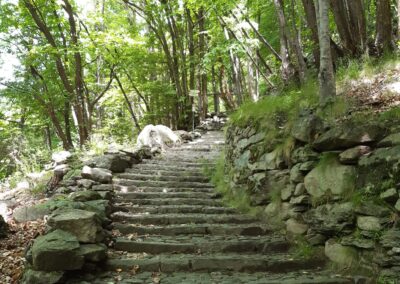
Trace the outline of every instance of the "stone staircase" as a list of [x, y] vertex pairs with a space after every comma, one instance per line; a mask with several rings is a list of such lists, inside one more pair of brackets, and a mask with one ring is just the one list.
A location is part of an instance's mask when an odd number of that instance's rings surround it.
[[105, 267], [105, 274], [86, 280], [90, 283], [207, 283], [295, 283], [299, 284], [314, 283], [355, 283], [353, 280], [335, 275], [324, 270], [325, 260], [319, 257], [304, 259], [296, 256], [290, 252], [289, 244], [282, 235], [273, 233], [269, 228], [254, 217], [241, 214], [236, 210], [224, 206], [220, 194], [215, 192], [213, 186], [203, 174], [203, 168], [213, 166], [223, 146], [223, 132], [209, 132], [200, 139], [169, 150], [164, 154], [152, 160], [147, 160], [113, 177], [116, 192], [115, 211], [112, 216], [114, 230], [119, 232]]

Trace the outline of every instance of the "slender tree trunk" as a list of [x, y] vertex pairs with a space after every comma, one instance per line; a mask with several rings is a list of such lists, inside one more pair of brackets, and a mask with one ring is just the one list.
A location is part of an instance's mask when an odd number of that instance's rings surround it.
[[316, 67], [319, 68], [320, 60], [319, 49], [319, 45], [318, 30], [316, 14], [314, 2], [313, 0], [302, 0], [303, 5], [306, 19], [307, 25], [311, 32], [311, 37], [314, 42], [313, 55], [315, 62]]
[[212, 69], [212, 88], [213, 92], [214, 106], [214, 111], [218, 116], [220, 108], [219, 103], [219, 97], [217, 87], [217, 83], [216, 85], [217, 80], [215, 72], [215, 68], [213, 64]]
[[47, 146], [50, 152], [51, 150], [52, 152], [52, 143], [51, 134], [50, 125], [46, 125], [46, 126], [44, 130], [45, 143]]
[[390, 0], [377, 0], [376, 21], [376, 34], [375, 45], [380, 55], [384, 50], [391, 49], [392, 45], [392, 24], [391, 9], [391, 5]]
[[131, 115], [132, 119], [134, 122], [136, 129], [137, 129], [139, 133], [141, 130], [138, 119], [137, 118], [133, 109], [133, 107], [128, 97], [118, 76], [116, 75], [115, 74], [115, 78], [121, 91], [122, 92], [125, 99], [125, 101], [128, 107], [128, 110]]
[[[206, 33], [205, 24], [205, 18], [204, 9], [200, 8], [198, 13], [199, 33], [199, 43], [200, 61], [203, 62], [206, 52], [206, 38], [205, 31]], [[208, 105], [207, 86], [208, 82], [207, 81], [207, 75], [204, 69], [200, 71], [200, 80], [201, 114], [201, 118], [204, 119], [206, 118], [208, 110]]]
[[397, 39], [400, 40], [400, 0], [397, 0], [397, 20], [398, 24], [397, 29]]
[[292, 40], [293, 46], [296, 54], [297, 60], [297, 66], [300, 82], [300, 83], [304, 84], [306, 77], [306, 69], [307, 69], [303, 54], [302, 46], [301, 41], [301, 34], [296, 25], [296, 21], [297, 15], [296, 10], [295, 12], [296, 6], [294, 0], [292, 0], [291, 5], [291, 15], [293, 19], [292, 20], [292, 32], [293, 30]]
[[321, 104], [324, 106], [330, 99], [336, 95], [336, 90], [334, 74], [331, 52], [330, 43], [329, 20], [329, 2], [325, 0], [318, 0], [317, 11], [317, 16], [319, 31], [320, 55], [321, 62], [320, 63], [319, 81], [320, 85], [320, 96]]
[[293, 77], [294, 73], [293, 67], [290, 60], [289, 37], [287, 29], [287, 25], [284, 13], [282, 0], [274, 0], [274, 4], [277, 12], [279, 26], [280, 42], [280, 56], [282, 60], [281, 71], [283, 81], [288, 84]]
[[70, 113], [71, 109], [69, 101], [66, 101], [64, 105], [64, 124], [65, 132], [67, 140], [70, 145], [73, 145], [71, 130], [70, 117]]

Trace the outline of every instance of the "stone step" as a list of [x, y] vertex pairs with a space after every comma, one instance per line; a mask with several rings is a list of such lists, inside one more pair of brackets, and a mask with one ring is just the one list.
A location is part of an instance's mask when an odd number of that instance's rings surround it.
[[121, 238], [117, 238], [114, 244], [114, 249], [116, 250], [137, 253], [159, 254], [164, 253], [183, 253], [187, 254], [212, 253], [261, 253], [266, 254], [287, 252], [289, 248], [288, 242], [280, 236], [278, 237], [273, 235], [260, 237], [242, 236], [217, 236], [213, 235], [203, 236], [194, 236], [186, 235], [184, 236], [172, 236], [174, 237], [162, 236], [138, 237], [135, 239]]
[[214, 186], [210, 183], [206, 182], [190, 182], [168, 181], [157, 181], [147, 180], [149, 181], [138, 180], [118, 179], [114, 179], [114, 184], [119, 185], [130, 186], [132, 185], [138, 187], [150, 187], [171, 188], [182, 188], [180, 187], [189, 188], [211, 188]]
[[192, 234], [213, 235], [234, 235], [255, 236], [259, 236], [268, 234], [272, 231], [265, 226], [257, 223], [241, 224], [182, 224], [162, 226], [155, 226], [153, 225], [149, 226], [115, 223], [112, 225], [123, 234], [151, 235], [157, 235], [172, 236]]
[[215, 207], [196, 205], [164, 205], [155, 207], [153, 206], [140, 206], [131, 204], [129, 205], [121, 205], [117, 204], [113, 206], [115, 212], [119, 211], [124, 212], [138, 213], [159, 214], [172, 214], [179, 213], [184, 214], [191, 213], [214, 214], [232, 214], [237, 213], [237, 210], [233, 208], [219, 207]]
[[187, 171], [166, 170], [143, 169], [133, 168], [125, 169], [125, 173], [141, 174], [146, 175], [167, 176], [179, 176], [177, 177], [184, 176], [189, 176], [204, 177], [204, 174], [202, 170], [197, 170], [191, 171], [187, 170]]
[[156, 271], [165, 273], [183, 271], [191, 272], [202, 271], [212, 272], [217, 271], [256, 272], [285, 273], [293, 271], [304, 270], [317, 269], [325, 266], [326, 261], [323, 257], [307, 258], [309, 259], [295, 257], [289, 254], [278, 254], [264, 255], [250, 254], [252, 255], [226, 253], [226, 254], [199, 255], [197, 254], [189, 255], [187, 254], [183, 255], [179, 254], [151, 256], [140, 258], [111, 258], [106, 262], [105, 269], [113, 271], [117, 269], [125, 271], [130, 271], [134, 267], [139, 267], [139, 272], [149, 271], [154, 272]]
[[215, 193], [195, 192], [125, 192], [118, 192], [117, 195], [125, 199], [156, 199], [163, 198], [161, 199], [180, 198], [186, 198], [205, 199], [210, 198], [210, 199], [219, 197], [220, 196]]
[[169, 188], [163, 187], [165, 188], [157, 187], [146, 187], [140, 186], [142, 187], [132, 186], [116, 185], [118, 184], [114, 185], [114, 189], [117, 191], [124, 192], [199, 192], [214, 193], [216, 189], [209, 187], [211, 188], [184, 188], [186, 187], [178, 188]]
[[120, 174], [114, 176], [121, 179], [136, 180], [143, 180], [148, 181], [146, 180], [157, 181], [170, 181], [189, 182], [209, 182], [209, 178], [203, 176], [195, 175], [183, 175], [179, 176], [169, 175], [156, 175], [152, 174], [152, 175], [136, 173], [124, 173]]
[[178, 161], [174, 161], [158, 159], [153, 159], [149, 160], [143, 160], [142, 164], [139, 165], [150, 165], [148, 164], [164, 165], [166, 164], [171, 165], [185, 167], [193, 168], [194, 167], [200, 168], [207, 167], [215, 166], [215, 163], [199, 162], [192, 162]]
[[218, 206], [222, 207], [223, 205], [221, 201], [222, 200], [212, 199], [203, 199], [185, 198], [181, 198], [159, 199], [141, 199], [135, 200], [137, 199], [122, 198], [118, 196], [115, 198], [115, 202], [133, 202], [138, 205], [148, 205], [152, 206], [169, 205], [197, 205], [214, 206]]
[[[132, 273], [126, 272], [103, 272], [103, 274], [90, 283], [95, 284], [107, 284], [114, 283], [116, 279], [122, 279], [117, 283], [126, 284], [147, 284], [151, 283], [174, 284], [209, 284], [213, 283], [220, 284], [353, 284], [362, 282], [356, 282], [355, 278], [342, 276], [329, 271], [311, 270], [301, 270], [280, 274], [276, 273], [272, 274], [264, 272], [255, 272], [251, 273], [222, 271], [220, 272], [192, 272], [188, 273], [182, 272], [163, 273], [147, 272], [140, 272], [132, 276]], [[87, 283], [81, 282], [77, 281], [77, 283]]]
[[184, 166], [180, 165], [176, 165], [168, 163], [164, 163], [162, 164], [140, 164], [134, 165], [133, 164], [132, 169], [137, 169], [139, 173], [141, 169], [142, 170], [152, 170], [159, 171], [157, 170], [168, 171], [172, 171], [179, 172], [183, 175], [187, 172], [192, 172], [203, 173], [203, 168], [201, 167]]
[[245, 224], [257, 222], [255, 218], [247, 216], [235, 214], [168, 214], [130, 214], [122, 212], [117, 212], [112, 214], [113, 221], [123, 221], [128, 222], [133, 224], [152, 225], [161, 225], [184, 224], [195, 224], [216, 223], [220, 224], [222, 223], [241, 224]]

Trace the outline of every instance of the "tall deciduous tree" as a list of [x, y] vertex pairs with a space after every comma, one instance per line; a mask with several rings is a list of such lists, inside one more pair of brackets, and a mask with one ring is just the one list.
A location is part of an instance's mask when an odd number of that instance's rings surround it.
[[321, 102], [323, 105], [336, 95], [336, 90], [334, 73], [332, 59], [330, 43], [329, 18], [329, 2], [326, 0], [318, 0], [317, 11], [318, 28], [320, 51], [320, 65], [319, 76], [320, 94]]
[[392, 48], [392, 32], [393, 34], [392, 28], [391, 5], [391, 0], [377, 0], [376, 17], [376, 35], [375, 44], [377, 49], [380, 54], [385, 50]]

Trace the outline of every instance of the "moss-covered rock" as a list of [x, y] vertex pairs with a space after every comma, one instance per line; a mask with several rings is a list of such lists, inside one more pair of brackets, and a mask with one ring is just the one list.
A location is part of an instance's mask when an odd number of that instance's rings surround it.
[[330, 260], [338, 265], [343, 268], [348, 268], [358, 263], [359, 257], [357, 250], [355, 248], [348, 246], [344, 246], [337, 242], [333, 239], [329, 239], [325, 244], [325, 254]]
[[330, 159], [325, 159], [323, 163], [321, 163], [316, 167], [309, 173], [305, 176], [304, 183], [307, 191], [312, 197], [319, 198], [331, 194], [336, 195], [340, 195], [353, 192], [355, 188], [356, 184], [357, 171], [355, 167], [341, 164], [339, 162], [336, 158], [328, 158]]
[[80, 245], [78, 239], [72, 234], [62, 230], [56, 230], [48, 234], [40, 237], [35, 240], [31, 249], [32, 257], [32, 265], [35, 270], [46, 271], [57, 271], [76, 270], [81, 269], [84, 263], [84, 257], [80, 254], [79, 249]]

